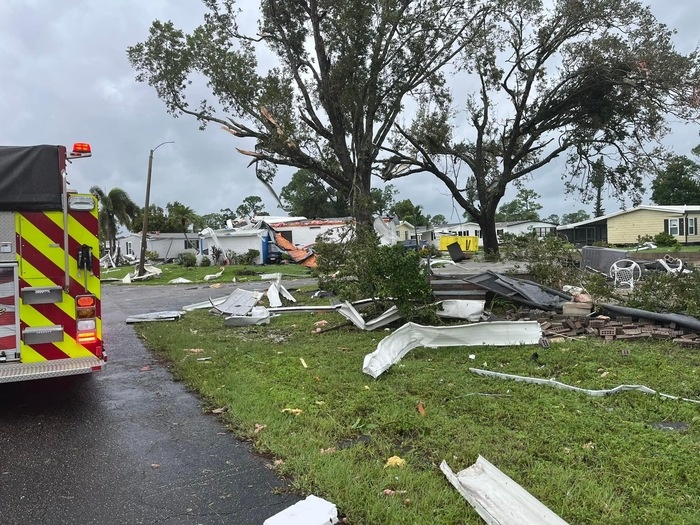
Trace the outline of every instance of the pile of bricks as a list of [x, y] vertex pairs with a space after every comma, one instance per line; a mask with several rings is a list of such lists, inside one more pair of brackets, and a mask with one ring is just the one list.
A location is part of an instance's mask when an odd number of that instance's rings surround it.
[[508, 314], [507, 318], [513, 320], [538, 320], [547, 343], [585, 336], [601, 337], [605, 341], [645, 339], [670, 340], [678, 344], [688, 347], [700, 347], [700, 334], [696, 332], [673, 323], [661, 324], [655, 321], [641, 318], [634, 320], [630, 317], [620, 316], [613, 318], [606, 316], [589, 317], [585, 316], [568, 316], [540, 310], [521, 309]]

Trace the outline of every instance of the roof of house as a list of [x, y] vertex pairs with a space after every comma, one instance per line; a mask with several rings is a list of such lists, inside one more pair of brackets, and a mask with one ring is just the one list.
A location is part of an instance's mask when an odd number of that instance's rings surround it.
[[689, 212], [693, 212], [700, 213], [700, 205], [665, 205], [661, 206], [653, 205], [641, 205], [630, 209], [621, 210], [608, 214], [583, 221], [564, 225], [558, 225], [557, 230], [573, 229], [580, 226], [590, 225], [598, 222], [606, 221], [610, 218], [642, 210], [672, 214], [682, 215]]

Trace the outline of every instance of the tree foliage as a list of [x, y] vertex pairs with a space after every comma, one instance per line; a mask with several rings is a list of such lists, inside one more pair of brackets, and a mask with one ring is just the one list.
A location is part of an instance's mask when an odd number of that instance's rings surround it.
[[495, 215], [495, 220], [499, 222], [522, 221], [537, 221], [540, 219], [538, 211], [543, 208], [537, 201], [541, 196], [535, 191], [521, 187], [515, 199], [502, 205]]
[[399, 219], [409, 222], [414, 226], [428, 226], [430, 222], [430, 217], [428, 217], [423, 214], [421, 205], [414, 205], [410, 199], [406, 199], [397, 202], [390, 208], [390, 213], [399, 217]]
[[118, 231], [120, 225], [131, 231], [140, 224], [134, 220], [139, 214], [139, 206], [133, 202], [127, 193], [123, 190], [119, 188], [114, 188], [106, 192], [98, 186], [92, 186], [89, 192], [96, 197], [99, 203], [99, 208], [98, 215], [100, 235], [102, 241], [107, 243], [111, 254], [114, 254], [116, 250], [116, 238]]
[[385, 181], [419, 172], [430, 172], [445, 184], [455, 200], [481, 225], [486, 253], [497, 257], [498, 247], [494, 221], [498, 206], [509, 184], [535, 174], [560, 157], [566, 159], [565, 187], [579, 191], [584, 202], [591, 197], [593, 167], [600, 158], [608, 163], [602, 176], [614, 195], [638, 202], [643, 188], [643, 175], [652, 172], [653, 163], [661, 157], [660, 140], [668, 132], [667, 117], [685, 120], [697, 118], [698, 54], [683, 55], [676, 51], [672, 42], [673, 32], [654, 18], [649, 9], [636, 0], [553, 1], [514, 0], [491, 2], [480, 43], [459, 59], [455, 92], [467, 100], [463, 108], [453, 106], [449, 93], [435, 92], [425, 97], [413, 125], [406, 127], [396, 125], [397, 135], [386, 162]]
[[228, 219], [229, 220], [233, 221], [237, 218], [235, 213], [229, 208], [223, 208], [225, 209], [220, 209], [218, 213], [211, 213], [200, 216], [203, 223], [203, 227], [209, 227], [213, 229], [220, 229], [225, 227]]
[[[471, 42], [473, 32], [482, 30], [474, 21], [483, 11], [466, 12], [474, 4], [456, 0], [425, 0], [417, 3], [400, 0], [301, 0], [297, 1], [261, 0], [258, 35], [246, 35], [238, 22], [235, 0], [204, 0], [209, 11], [201, 25], [188, 34], [168, 22], [153, 21], [148, 38], [126, 50], [138, 80], [152, 85], [172, 115], [193, 115], [203, 126], [212, 121], [221, 125], [235, 137], [255, 142], [254, 150], [238, 149], [259, 165], [255, 175], [269, 185], [279, 164], [311, 171], [351, 203], [353, 214], [361, 221], [369, 222], [371, 176], [382, 146], [403, 109], [406, 96], [421, 91], [439, 90], [443, 80], [440, 69]], [[191, 106], [188, 88], [193, 79], [204, 77], [216, 102], [205, 100]], [[258, 56], [272, 53], [274, 64], [264, 72], [259, 65]]]
[[661, 169], [653, 181], [651, 200], [658, 205], [675, 205], [696, 204], [700, 203], [700, 180], [698, 176], [700, 172], [700, 165], [685, 156], [675, 156]]
[[243, 199], [242, 204], [237, 207], [236, 212], [239, 217], [244, 217], [251, 219], [258, 215], [269, 215], [264, 210], [264, 205], [261, 198], [257, 196], [248, 196]]
[[579, 222], [585, 221], [591, 218], [589, 214], [585, 210], [581, 209], [579, 211], [564, 214], [562, 215], [561, 222], [562, 225], [578, 223]]
[[372, 213], [376, 215], [383, 216], [387, 215], [395, 203], [394, 197], [399, 193], [393, 185], [389, 184], [382, 189], [374, 188], [370, 189], [372, 204]]
[[300, 170], [293, 174], [290, 183], [283, 187], [280, 195], [288, 212], [294, 216], [304, 216], [310, 218], [346, 217], [349, 213], [348, 201], [340, 195], [338, 191], [329, 186], [311, 171], [307, 170]]
[[433, 226], [438, 226], [443, 225], [447, 223], [447, 221], [444, 215], [440, 214], [436, 214], [436, 215], [430, 217], [430, 225]]

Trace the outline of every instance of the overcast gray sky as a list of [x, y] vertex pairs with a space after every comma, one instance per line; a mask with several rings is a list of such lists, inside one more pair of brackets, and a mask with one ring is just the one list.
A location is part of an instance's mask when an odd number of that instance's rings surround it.
[[[166, 141], [175, 141], [159, 148], [154, 155], [151, 203], [164, 207], [168, 202], [179, 201], [203, 215], [228, 207], [235, 209], [247, 195], [261, 196], [270, 215], [283, 214], [234, 147], [249, 147], [214, 125], [201, 132], [193, 117], [171, 118], [151, 87], [134, 82], [134, 73], [126, 57], [126, 48], [145, 39], [152, 20], [173, 20], [177, 26], [188, 31], [200, 23], [205, 10], [201, 0], [1, 0], [0, 5], [0, 64], [2, 79], [0, 145], [71, 144], [77, 141], [91, 142], [94, 157], [74, 162], [69, 171], [70, 186], [82, 192], [97, 184], [105, 190], [120, 186], [142, 207], [144, 201], [149, 150]], [[429, 175], [417, 175], [392, 182], [399, 191], [398, 199], [410, 199], [428, 214], [442, 214], [456, 222], [462, 214], [439, 182]], [[691, 52], [697, 44], [698, 11], [697, 0], [653, 0], [648, 2], [658, 19], [679, 31], [675, 42], [680, 52]], [[564, 196], [558, 176], [543, 172], [527, 184], [541, 195], [542, 217], [590, 208]], [[689, 155], [692, 147], [700, 143], [699, 126], [676, 126], [669, 142], [678, 154]], [[255, 0], [243, 0], [238, 4], [250, 13], [251, 26], [259, 3]], [[290, 172], [281, 172], [274, 185], [278, 192], [289, 181]], [[609, 201], [605, 212], [615, 211], [616, 205]], [[373, 184], [384, 187], [378, 178]], [[504, 202], [515, 195], [508, 193]]]

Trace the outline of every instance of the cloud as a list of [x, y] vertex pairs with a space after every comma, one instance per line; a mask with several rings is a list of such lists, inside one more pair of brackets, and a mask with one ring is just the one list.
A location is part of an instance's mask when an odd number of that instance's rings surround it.
[[[172, 20], [177, 26], [190, 30], [201, 22], [205, 9], [203, 3], [171, 0], [73, 0], [69, 3], [50, 0], [3, 0], [0, 4], [0, 67], [3, 72], [3, 87], [0, 99], [0, 145], [70, 144], [76, 141], [87, 141], [93, 145], [93, 158], [73, 162], [69, 171], [69, 180], [75, 189], [86, 191], [93, 185], [122, 188], [140, 205], [144, 199], [149, 150], [166, 141], [175, 142], [161, 147], [154, 154], [151, 203], [164, 207], [169, 202], [179, 201], [201, 214], [214, 212], [227, 207], [235, 209], [247, 195], [260, 195], [269, 213], [281, 213], [264, 186], [254, 178], [254, 168], [247, 167], [248, 159], [237, 152], [236, 147], [252, 149], [252, 143], [238, 141], [214, 125], [201, 132], [194, 118], [170, 116], [152, 88], [134, 81], [135, 74], [126, 57], [127, 47], [144, 40], [153, 19]], [[462, 213], [441, 183], [432, 177], [422, 174], [392, 182], [400, 191], [399, 199], [410, 199], [432, 215], [439, 213], [458, 221]], [[695, 47], [696, 6], [694, 0], [677, 0], [673, 3], [656, 0], [651, 4], [654, 13], [670, 26], [679, 28], [678, 48], [686, 53]], [[531, 185], [542, 197], [543, 215], [567, 213], [581, 208], [592, 209], [563, 198], [559, 175], [554, 171], [535, 175]], [[671, 140], [683, 155], [699, 140], [696, 127], [682, 127]], [[289, 180], [293, 170], [282, 169], [274, 185], [278, 192]], [[243, 0], [238, 3], [245, 12], [255, 14], [258, 2]], [[244, 24], [248, 28], [256, 28], [252, 15], [247, 13]], [[374, 184], [380, 187], [384, 184], [375, 178]], [[265, 58], [260, 64], [270, 65]], [[505, 199], [515, 196], [509, 192]]]

